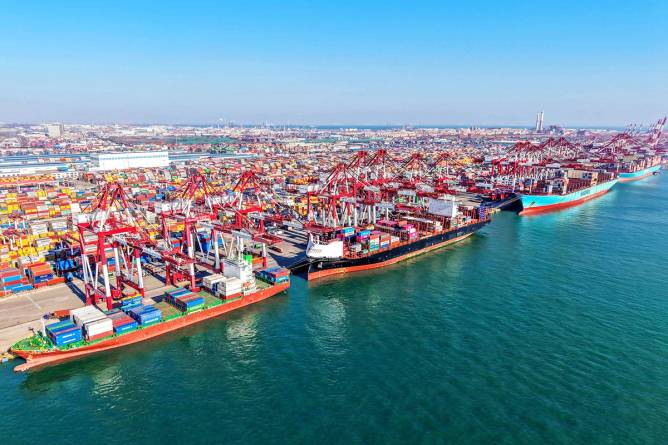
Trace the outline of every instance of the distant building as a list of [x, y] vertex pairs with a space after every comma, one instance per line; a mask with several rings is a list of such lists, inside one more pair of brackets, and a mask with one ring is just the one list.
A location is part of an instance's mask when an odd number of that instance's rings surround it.
[[126, 169], [146, 167], [167, 167], [170, 163], [168, 151], [145, 151], [143, 152], [117, 152], [91, 153], [90, 156], [94, 170], [111, 170]]
[[537, 113], [536, 119], [535, 132], [542, 132], [543, 130], [543, 123], [544, 115], [543, 111], [541, 111]]
[[51, 175], [58, 179], [73, 178], [77, 177], [78, 173], [76, 170], [70, 170], [67, 164], [59, 162], [55, 163], [36, 163], [32, 162], [26, 163], [8, 163], [0, 163], [0, 177], [17, 177], [29, 175]]
[[46, 127], [46, 133], [47, 133], [49, 137], [56, 138], [61, 137], [64, 133], [64, 126], [65, 125], [56, 123], [54, 124], [47, 124]]

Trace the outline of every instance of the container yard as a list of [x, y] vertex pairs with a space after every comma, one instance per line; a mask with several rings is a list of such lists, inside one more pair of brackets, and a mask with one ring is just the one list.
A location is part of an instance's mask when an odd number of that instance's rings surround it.
[[4, 163], [0, 177], [0, 302], [5, 314], [0, 320], [0, 348], [25, 359], [17, 371], [44, 366], [143, 341], [262, 300], [289, 289], [291, 274], [308, 280], [378, 268], [467, 239], [493, 220], [495, 211], [508, 210], [530, 215], [575, 206], [612, 191], [617, 183], [639, 180], [658, 173], [666, 157], [666, 140], [661, 138], [665, 117], [644, 132], [593, 130], [464, 129], [392, 128], [385, 129], [217, 128], [160, 127], [160, 131], [135, 128], [65, 126], [63, 134], [55, 139], [25, 127], [18, 145], [7, 139], [0, 142]]
[[296, 2], [2, 2], [0, 31], [6, 43], [0, 57], [0, 421], [0, 445], [70, 441], [107, 444], [216, 443], [252, 445], [335, 444], [536, 444], [639, 445], [668, 443], [668, 331], [665, 269], [668, 262], [668, 139], [666, 135], [668, 0], [638, 2]]

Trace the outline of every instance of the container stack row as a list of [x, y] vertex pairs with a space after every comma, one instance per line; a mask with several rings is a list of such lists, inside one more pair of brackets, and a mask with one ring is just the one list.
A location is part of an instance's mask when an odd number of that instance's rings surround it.
[[18, 269], [11, 267], [7, 267], [5, 263], [4, 267], [0, 267], [0, 296], [5, 296], [10, 294], [32, 289], [32, 285], [28, 281], [26, 277], [24, 277]]
[[269, 283], [274, 284], [279, 284], [288, 282], [290, 273], [288, 269], [279, 267], [276, 267], [256, 272], [256, 276], [260, 279]]
[[110, 336], [114, 333], [112, 320], [103, 312], [94, 306], [86, 306], [70, 311], [70, 318], [73, 323], [81, 328], [83, 332], [84, 338], [88, 341], [96, 340]]
[[205, 304], [204, 298], [194, 293], [187, 289], [181, 288], [176, 288], [176, 289], [165, 292], [166, 300], [183, 312], [191, 312], [202, 309]]
[[127, 314], [140, 324], [140, 325], [145, 326], [151, 325], [158, 322], [162, 319], [162, 312], [158, 309], [151, 305], [141, 305], [128, 310]]
[[138, 322], [124, 312], [120, 309], [115, 309], [107, 313], [108, 317], [111, 319], [114, 331], [117, 334], [121, 334], [129, 332], [135, 330], [138, 326]]

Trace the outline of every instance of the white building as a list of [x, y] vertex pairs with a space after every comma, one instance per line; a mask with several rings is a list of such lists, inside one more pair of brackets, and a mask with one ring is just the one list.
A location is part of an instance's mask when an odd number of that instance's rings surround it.
[[64, 126], [65, 125], [56, 123], [54, 124], [47, 124], [46, 127], [47, 132], [48, 136], [54, 138], [61, 137], [64, 133]]
[[146, 167], [167, 167], [169, 164], [169, 156], [167, 151], [146, 151], [142, 152], [117, 152], [91, 153], [90, 156], [94, 170], [109, 170], [126, 169]]
[[65, 163], [44, 163], [22, 164], [4, 164], [0, 163], [0, 177], [4, 178], [11, 177], [18, 177], [34, 175], [52, 175], [54, 178], [59, 179], [77, 178], [78, 174], [77, 170], [70, 170]]

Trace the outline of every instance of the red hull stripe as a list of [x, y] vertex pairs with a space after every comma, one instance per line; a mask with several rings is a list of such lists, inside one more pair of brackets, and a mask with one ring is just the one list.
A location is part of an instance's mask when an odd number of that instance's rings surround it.
[[432, 246], [413, 252], [382, 262], [366, 265], [354, 266], [323, 270], [311, 273], [308, 274], [308, 281], [324, 277], [339, 274], [355, 272], [384, 267], [407, 259], [445, 246], [464, 239], [473, 233], [469, 233], [460, 237], [454, 238]]
[[70, 350], [61, 350], [43, 352], [33, 351], [12, 350], [12, 353], [25, 359], [26, 363], [17, 366], [13, 369], [18, 372], [44, 366], [56, 364], [65, 361], [120, 347], [150, 339], [200, 322], [266, 299], [288, 289], [290, 285], [289, 281], [257, 292], [244, 298], [227, 304], [223, 304], [212, 308], [160, 323], [97, 343]]
[[610, 189], [607, 189], [580, 199], [571, 201], [564, 203], [543, 206], [537, 207], [532, 207], [528, 209], [522, 210], [518, 215], [531, 215], [558, 210], [579, 205], [593, 199], [603, 195], [607, 193]]

